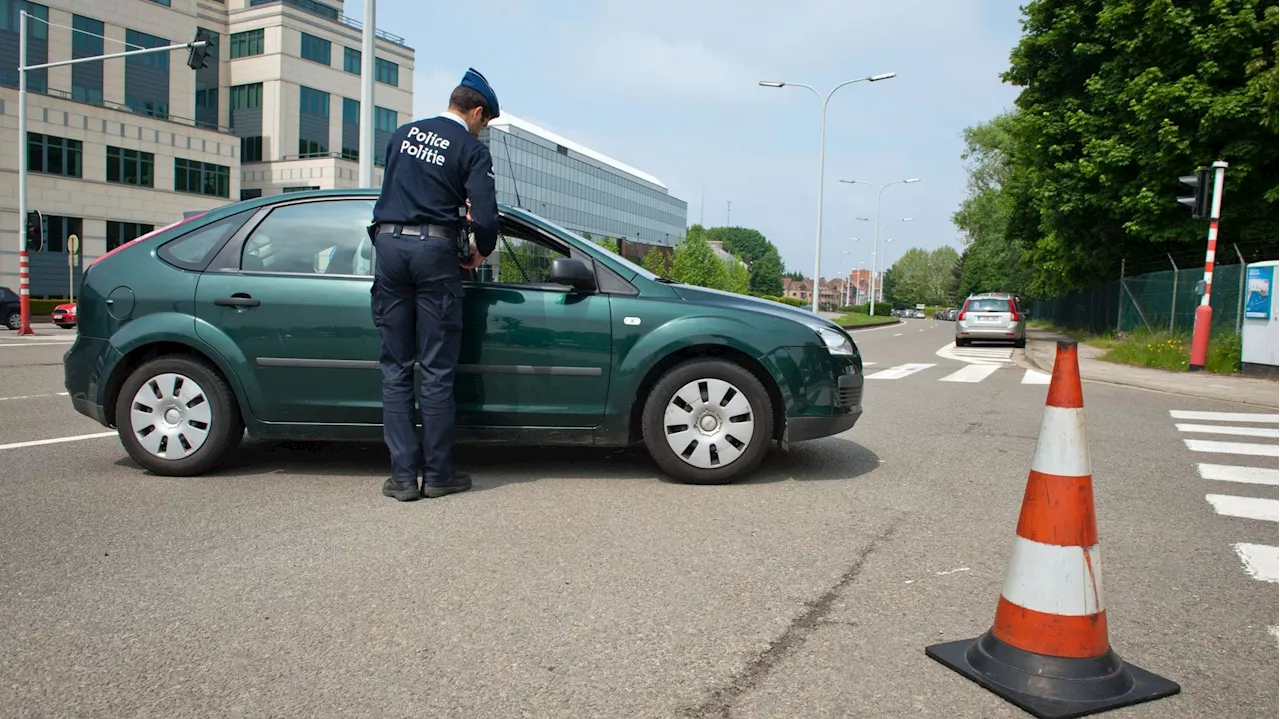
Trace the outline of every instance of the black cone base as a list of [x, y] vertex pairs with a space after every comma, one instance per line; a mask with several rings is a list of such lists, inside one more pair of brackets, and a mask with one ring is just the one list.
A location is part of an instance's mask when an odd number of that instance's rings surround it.
[[925, 651], [928, 656], [984, 687], [1039, 719], [1064, 719], [1089, 715], [1165, 697], [1180, 693], [1180, 685], [1125, 662], [1109, 649], [1103, 656], [1081, 659], [1056, 657], [1037, 654], [1014, 647], [995, 637], [989, 631], [981, 637], [927, 646]]

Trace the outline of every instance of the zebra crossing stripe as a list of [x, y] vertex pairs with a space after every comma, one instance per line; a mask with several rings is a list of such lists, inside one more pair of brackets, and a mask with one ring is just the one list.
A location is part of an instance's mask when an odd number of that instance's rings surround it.
[[1193, 451], [1211, 453], [1238, 454], [1242, 455], [1280, 457], [1280, 445], [1203, 440], [1183, 439], [1186, 446]]
[[1216, 494], [1207, 494], [1206, 499], [1220, 515], [1274, 522], [1280, 522], [1280, 500], [1258, 498]]
[[1197, 467], [1202, 479], [1275, 486], [1280, 486], [1280, 469], [1200, 463]]
[[1280, 414], [1211, 412], [1170, 410], [1171, 418], [1178, 419], [1208, 421], [1246, 422], [1280, 424]]
[[939, 381], [948, 382], [977, 383], [981, 381], [1000, 369], [1000, 365], [985, 365], [973, 364], [962, 368], [955, 372], [940, 379]]
[[1034, 370], [1026, 370], [1020, 383], [1022, 384], [1041, 385], [1050, 385], [1051, 375]]
[[1237, 543], [1232, 545], [1251, 577], [1258, 580], [1276, 583], [1280, 580], [1280, 547], [1245, 543]]
[[1221, 425], [1187, 424], [1179, 423], [1175, 425], [1178, 431], [1184, 432], [1205, 433], [1280, 439], [1280, 428], [1254, 427], [1249, 427]]
[[927, 363], [907, 363], [877, 372], [866, 376], [866, 379], [900, 379], [925, 369], [935, 366], [935, 364]]

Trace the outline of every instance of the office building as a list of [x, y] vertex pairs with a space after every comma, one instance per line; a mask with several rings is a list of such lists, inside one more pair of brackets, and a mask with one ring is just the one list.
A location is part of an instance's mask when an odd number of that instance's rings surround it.
[[667, 186], [655, 177], [505, 112], [480, 135], [493, 156], [499, 202], [522, 207], [570, 230], [596, 239], [623, 238], [632, 243], [672, 246], [678, 244], [685, 236], [688, 203], [669, 194]]
[[[180, 219], [185, 211], [210, 209], [235, 200], [294, 190], [354, 187], [358, 184], [361, 25], [343, 15], [342, 0], [96, 0], [92, 2], [0, 0], [0, 213], [0, 284], [17, 290], [20, 219], [17, 214], [17, 166], [20, 146], [28, 149], [28, 208], [44, 214], [46, 245], [31, 257], [31, 292], [34, 297], [64, 297], [85, 263], [138, 235]], [[374, 124], [376, 160], [374, 181], [380, 184], [382, 156], [389, 134], [412, 115], [414, 51], [400, 38], [379, 30], [376, 43]], [[29, 21], [27, 65], [188, 42], [200, 28], [213, 34], [210, 64], [197, 72], [188, 68], [186, 50], [78, 64], [28, 73], [28, 135], [21, 145], [18, 140], [18, 17], [22, 8], [35, 18]], [[68, 271], [67, 238], [75, 233], [81, 247]]]

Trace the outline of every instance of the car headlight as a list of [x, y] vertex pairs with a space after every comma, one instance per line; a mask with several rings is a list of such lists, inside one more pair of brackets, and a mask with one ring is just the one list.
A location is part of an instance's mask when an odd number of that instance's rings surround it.
[[822, 340], [830, 353], [834, 355], [854, 355], [854, 350], [853, 345], [850, 339], [841, 332], [832, 328], [823, 326], [813, 325], [811, 327]]

